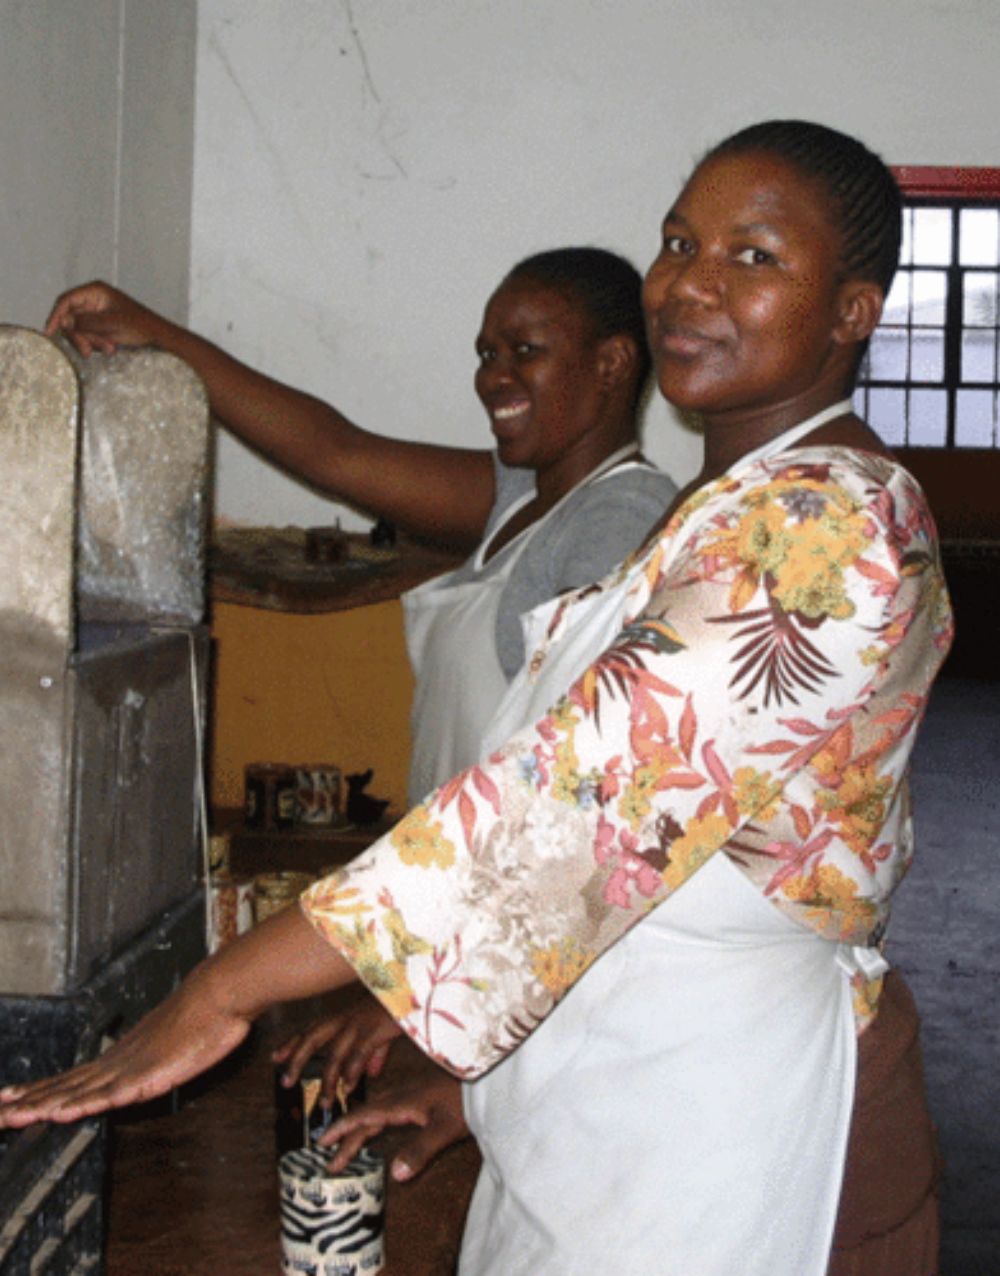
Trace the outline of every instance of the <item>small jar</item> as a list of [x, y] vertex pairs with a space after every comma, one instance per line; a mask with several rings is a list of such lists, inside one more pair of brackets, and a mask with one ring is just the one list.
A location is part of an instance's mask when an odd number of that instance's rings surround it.
[[253, 901], [255, 922], [259, 924], [267, 917], [296, 902], [301, 894], [311, 885], [314, 879], [311, 874], [297, 871], [284, 870], [259, 874], [254, 879]]
[[210, 874], [215, 875], [228, 876], [230, 872], [230, 835], [226, 833], [211, 835], [208, 840], [208, 865]]
[[211, 922], [208, 949], [213, 953], [253, 926], [253, 886], [249, 880], [235, 879], [227, 874], [212, 874], [209, 885], [211, 912]]
[[273, 832], [294, 827], [296, 812], [296, 783], [295, 770], [291, 765], [272, 763], [253, 763], [246, 766], [244, 772], [244, 820], [247, 828]]

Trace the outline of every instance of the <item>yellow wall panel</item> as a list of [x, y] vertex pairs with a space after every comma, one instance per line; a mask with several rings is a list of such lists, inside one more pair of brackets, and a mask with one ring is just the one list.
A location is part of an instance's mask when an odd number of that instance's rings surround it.
[[393, 601], [337, 612], [305, 615], [216, 602], [213, 608], [213, 672], [211, 702], [211, 799], [214, 809], [243, 806], [243, 779], [246, 763], [331, 763], [340, 767], [344, 775], [372, 767], [375, 774], [366, 792], [389, 799], [395, 813], [404, 812], [410, 743], [408, 716], [414, 685], [405, 647], [401, 605]]

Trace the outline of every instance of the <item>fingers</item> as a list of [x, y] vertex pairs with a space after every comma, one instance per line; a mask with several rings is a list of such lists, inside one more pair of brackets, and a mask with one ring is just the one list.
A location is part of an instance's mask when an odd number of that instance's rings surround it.
[[0, 1126], [21, 1127], [39, 1120], [67, 1122], [162, 1095], [211, 1066], [243, 1041], [250, 1027], [249, 1019], [205, 1004], [204, 997], [184, 984], [99, 1058], [60, 1075], [21, 1086], [8, 1087], [0, 1093]]
[[408, 1181], [421, 1173], [435, 1156], [469, 1134], [468, 1129], [464, 1125], [457, 1127], [442, 1114], [438, 1114], [426, 1127], [417, 1130], [402, 1143], [390, 1166], [390, 1172], [393, 1179], [400, 1182]]
[[78, 331], [79, 318], [83, 315], [108, 309], [113, 305], [117, 293], [107, 285], [98, 280], [62, 293], [54, 304], [44, 326], [44, 333], [50, 337], [64, 331], [78, 348], [91, 344], [86, 334]]
[[452, 1076], [443, 1075], [391, 1093], [360, 1107], [335, 1121], [317, 1142], [323, 1147], [338, 1146], [329, 1167], [334, 1174], [344, 1169], [365, 1143], [391, 1127], [411, 1125], [419, 1127], [402, 1144], [392, 1162], [390, 1172], [395, 1180], [403, 1182], [417, 1176], [436, 1155], [469, 1134], [462, 1107], [461, 1085]]
[[56, 1113], [62, 1110], [62, 1104], [66, 1101], [50, 1091], [45, 1082], [21, 1085], [8, 1086], [0, 1090], [0, 1128], [20, 1128], [41, 1120], [58, 1120]]
[[389, 1043], [373, 1050], [368, 1059], [365, 1071], [367, 1076], [374, 1079], [380, 1076], [382, 1072], [389, 1053]]
[[322, 1050], [324, 1056], [321, 1093], [321, 1102], [332, 1108], [337, 1095], [338, 1081], [342, 1081], [348, 1091], [352, 1091], [363, 1075], [378, 1076], [383, 1069], [391, 1041], [402, 1032], [398, 1025], [375, 1001], [367, 1001], [346, 1014], [334, 1015], [314, 1022], [303, 1031], [282, 1044], [271, 1056], [275, 1063], [284, 1064], [283, 1084], [290, 1086], [298, 1080], [307, 1062]]
[[327, 1166], [328, 1172], [335, 1174], [341, 1172], [358, 1154], [366, 1142], [375, 1135], [370, 1135], [364, 1130], [359, 1130], [344, 1135], [338, 1143], [336, 1153]]
[[388, 1128], [423, 1121], [426, 1117], [411, 1102], [378, 1102], [364, 1105], [333, 1122], [329, 1128], [317, 1141], [321, 1147], [331, 1147], [336, 1144], [336, 1151], [328, 1168], [335, 1173], [345, 1168], [365, 1143], [376, 1137]]
[[305, 1065], [317, 1052], [324, 1045], [340, 1031], [342, 1020], [341, 1016], [334, 1016], [316, 1021], [281, 1045], [272, 1053], [272, 1060], [277, 1063], [286, 1063], [283, 1076], [283, 1083], [287, 1086], [293, 1085], [299, 1078]]
[[121, 346], [138, 346], [149, 344], [151, 337], [151, 324], [155, 319], [154, 314], [123, 293], [102, 282], [94, 282], [69, 290], [57, 299], [46, 321], [44, 332], [50, 337], [62, 332], [84, 357], [96, 352], [111, 354]]
[[156, 1074], [133, 1076], [129, 1073], [130, 1056], [126, 1053], [120, 1066], [106, 1057], [80, 1066], [67, 1073], [23, 1086], [6, 1087], [0, 1094], [0, 1126], [19, 1128], [41, 1120], [66, 1123], [165, 1093], [170, 1088], [169, 1084], [159, 1084]]

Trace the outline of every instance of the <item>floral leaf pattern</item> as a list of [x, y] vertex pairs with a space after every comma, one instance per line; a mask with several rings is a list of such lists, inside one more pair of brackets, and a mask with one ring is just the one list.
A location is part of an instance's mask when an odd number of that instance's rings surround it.
[[[906, 788], [907, 760], [934, 675], [950, 644], [951, 616], [930, 515], [915, 482], [894, 461], [841, 448], [808, 448], [748, 465], [695, 492], [658, 535], [605, 580], [564, 597], [522, 677], [532, 678], [578, 607], [604, 588], [627, 586], [619, 635], [533, 725], [526, 725], [489, 757], [439, 788], [360, 858], [310, 890], [302, 907], [424, 1050], [462, 1076], [478, 1076], [517, 1046], [607, 947], [722, 850], [766, 899], [797, 923], [835, 942], [875, 946], [883, 935], [891, 897], [912, 855]], [[875, 980], [854, 989], [858, 1017], [872, 1014], [879, 989]]]

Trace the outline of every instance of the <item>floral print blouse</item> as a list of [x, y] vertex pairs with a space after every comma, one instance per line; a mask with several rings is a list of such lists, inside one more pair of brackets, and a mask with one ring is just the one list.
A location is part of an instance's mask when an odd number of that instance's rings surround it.
[[[525, 676], [536, 676], [580, 598], [628, 582], [621, 634], [536, 723], [519, 731], [490, 756], [443, 785], [354, 862], [313, 886], [301, 900], [305, 913], [421, 1048], [463, 1078], [479, 1076], [517, 1046], [600, 954], [721, 850], [786, 916], [830, 941], [878, 949], [892, 896], [913, 854], [906, 777], [910, 753], [932, 681], [951, 642], [951, 615], [930, 514], [917, 483], [891, 459], [850, 449], [812, 446], [747, 464], [696, 491], [650, 541], [604, 581], [561, 599]], [[861, 1025], [872, 1014], [880, 982], [855, 979], [855, 1009]]]

